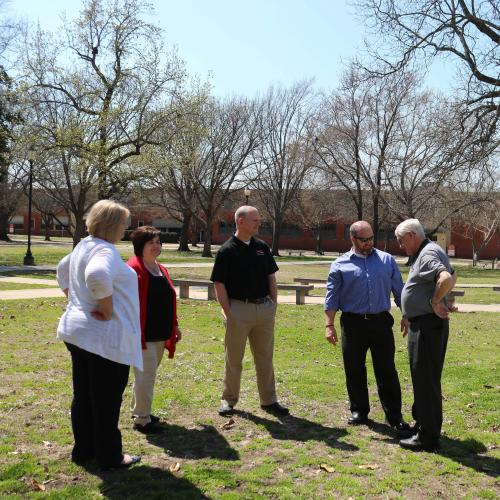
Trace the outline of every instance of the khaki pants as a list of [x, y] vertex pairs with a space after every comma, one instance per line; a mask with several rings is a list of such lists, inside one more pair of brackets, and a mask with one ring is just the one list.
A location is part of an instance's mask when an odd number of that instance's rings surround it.
[[153, 399], [154, 386], [158, 367], [162, 359], [165, 348], [165, 341], [146, 342], [147, 348], [142, 351], [144, 368], [142, 372], [134, 367], [134, 374], [135, 378], [133, 388], [133, 393], [131, 405], [132, 416], [135, 424], [142, 425], [146, 425], [151, 421], [150, 417]]
[[231, 300], [229, 317], [225, 323], [226, 330], [225, 337], [225, 368], [222, 399], [232, 406], [236, 404], [239, 398], [242, 366], [246, 343], [248, 337], [256, 369], [257, 383], [261, 405], [268, 405], [277, 402], [273, 364], [274, 338], [274, 329], [276, 306], [270, 299], [262, 304], [246, 303], [238, 300]]

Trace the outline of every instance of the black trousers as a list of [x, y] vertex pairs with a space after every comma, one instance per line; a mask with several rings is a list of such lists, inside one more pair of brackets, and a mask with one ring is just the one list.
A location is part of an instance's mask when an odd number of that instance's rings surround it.
[[380, 400], [387, 419], [391, 424], [396, 423], [402, 418], [401, 409], [401, 391], [400, 384], [394, 361], [395, 346], [392, 328], [394, 320], [389, 312], [365, 320], [359, 316], [343, 313], [340, 320], [342, 335], [342, 349], [347, 388], [350, 402], [350, 410], [368, 414], [370, 410], [367, 381], [366, 360], [367, 351], [370, 350], [372, 358], [375, 376]]
[[414, 398], [412, 413], [423, 439], [434, 441], [439, 439], [443, 420], [442, 409], [441, 377], [446, 351], [449, 333], [449, 320], [444, 320], [433, 314], [429, 314], [410, 319], [408, 347]]
[[72, 453], [72, 460], [76, 462], [82, 462], [95, 458], [102, 467], [107, 467], [119, 464], [123, 460], [121, 434], [118, 428], [118, 424], [123, 393], [128, 382], [129, 366], [115, 362], [84, 350], [70, 343], [65, 343], [72, 357], [73, 397], [71, 408], [71, 418], [75, 444]]

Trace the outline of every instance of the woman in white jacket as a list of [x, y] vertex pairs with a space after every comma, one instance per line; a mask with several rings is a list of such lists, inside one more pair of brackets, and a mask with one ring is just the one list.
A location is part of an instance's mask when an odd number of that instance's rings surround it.
[[123, 393], [127, 384], [130, 365], [142, 370], [142, 356], [137, 283], [137, 275], [122, 260], [114, 244], [121, 240], [128, 224], [129, 210], [122, 205], [110, 200], [102, 200], [93, 205], [86, 220], [89, 236], [81, 240], [72, 253], [63, 258], [57, 267], [57, 279], [68, 298], [68, 305], [59, 323], [57, 336], [65, 342], [72, 358], [73, 398], [71, 409], [71, 419], [75, 443], [72, 452], [72, 461], [81, 464], [95, 458], [102, 468], [127, 467], [140, 461], [140, 457], [122, 453], [122, 442], [118, 424]]

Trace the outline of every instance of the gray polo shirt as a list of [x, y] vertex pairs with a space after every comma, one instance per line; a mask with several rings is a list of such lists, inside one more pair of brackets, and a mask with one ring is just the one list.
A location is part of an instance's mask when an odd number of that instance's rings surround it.
[[434, 294], [436, 284], [436, 280], [440, 272], [445, 271], [453, 273], [453, 269], [450, 264], [448, 257], [441, 247], [433, 242], [428, 242], [420, 250], [410, 268], [407, 280], [403, 289], [401, 299], [403, 315], [412, 318], [416, 316], [433, 313], [430, 302]]

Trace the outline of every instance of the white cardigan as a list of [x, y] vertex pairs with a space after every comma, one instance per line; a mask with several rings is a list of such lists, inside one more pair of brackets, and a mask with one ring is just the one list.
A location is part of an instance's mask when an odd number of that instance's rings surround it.
[[[68, 289], [68, 305], [59, 322], [57, 337], [64, 341], [75, 345], [85, 350], [122, 364], [130, 365], [142, 370], [143, 366], [139, 312], [138, 281], [136, 273], [123, 262], [115, 246], [107, 241], [91, 236], [89, 236], [80, 241], [73, 251], [59, 262], [57, 269], [57, 279], [61, 289]], [[97, 300], [113, 295], [113, 314], [109, 321], [99, 321], [90, 314], [97, 307]]]

